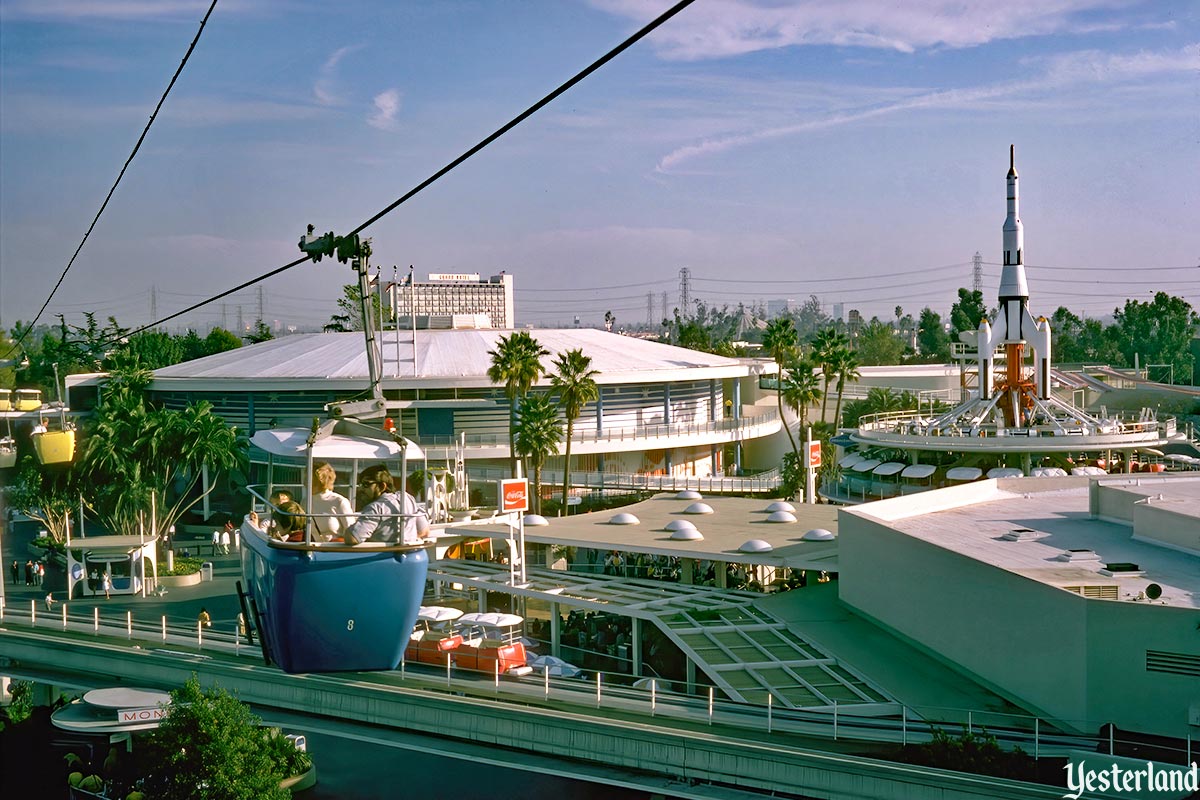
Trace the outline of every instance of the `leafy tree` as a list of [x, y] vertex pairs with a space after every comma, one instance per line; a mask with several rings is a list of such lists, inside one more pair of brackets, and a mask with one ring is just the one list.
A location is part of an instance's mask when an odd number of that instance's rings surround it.
[[562, 426], [558, 416], [558, 408], [549, 394], [529, 394], [521, 404], [517, 414], [514, 436], [514, 442], [517, 450], [530, 464], [533, 482], [534, 513], [541, 513], [541, 477], [542, 469], [548, 457], [556, 454], [563, 435]]
[[779, 381], [776, 394], [780, 419], [783, 425], [793, 451], [798, 451], [796, 440], [784, 416], [783, 365], [796, 351], [798, 340], [793, 321], [790, 317], [778, 317], [770, 321], [763, 337], [763, 347], [776, 363]]
[[233, 333], [223, 328], [214, 327], [204, 339], [202, 355], [211, 355], [242, 347], [242, 341]]
[[[144, 397], [151, 375], [145, 370], [128, 369], [114, 372], [103, 389], [103, 400], [85, 440], [81, 463], [77, 468], [94, 488], [92, 504], [114, 532], [136, 533], [140, 514], [149, 521], [151, 492], [158, 499], [157, 532], [165, 531], [204, 496], [191, 496], [201, 478], [205, 465], [215, 472], [239, 468], [245, 456], [235, 431], [211, 411], [212, 405], [204, 401], [180, 411], [152, 408]], [[210, 483], [209, 492], [218, 484], [215, 480]]]
[[956, 341], [960, 332], [977, 330], [981, 321], [986, 315], [987, 311], [981, 291], [973, 291], [962, 288], [958, 288], [958, 300], [951, 306], [950, 319]]
[[798, 336], [802, 339], [807, 340], [825, 328], [830, 327], [831, 317], [823, 312], [820, 299], [816, 295], [812, 295], [793, 314]]
[[249, 706], [219, 687], [203, 690], [194, 674], [182, 687], [171, 692], [170, 712], [146, 741], [142, 758], [143, 783], [147, 800], [218, 800], [224, 798], [260, 798], [264, 800], [289, 800], [290, 792], [279, 785], [286, 772], [270, 743], [270, 733], [250, 711]]
[[533, 385], [545, 372], [541, 358], [550, 354], [527, 331], [518, 331], [506, 336], [501, 336], [495, 350], [488, 351], [492, 361], [487, 372], [489, 380], [496, 384], [503, 384], [505, 395], [509, 402], [509, 426], [510, 468], [512, 476], [516, 476], [517, 451], [515, 446], [514, 431], [518, 401], [525, 396]]
[[1118, 346], [1127, 364], [1133, 364], [1136, 360], [1141, 364], [1168, 364], [1173, 366], [1176, 379], [1181, 380], [1192, 375], [1195, 358], [1189, 348], [1195, 326], [1200, 323], [1200, 319], [1187, 301], [1158, 291], [1151, 302], [1127, 300], [1122, 308], [1114, 309], [1115, 333]]
[[872, 319], [860, 332], [856, 341], [856, 350], [859, 361], [864, 365], [888, 365], [899, 364], [905, 349], [904, 343], [896, 334], [896, 329], [876, 319]]
[[253, 330], [242, 337], [251, 344], [265, 342], [275, 338], [273, 333], [270, 328], [262, 319], [257, 319]]
[[111, 367], [115, 359], [127, 363], [126, 359], [135, 360], [146, 368], [152, 370], [178, 363], [184, 360], [184, 337], [176, 337], [162, 331], [145, 331], [129, 337], [112, 355], [105, 359], [105, 366]]
[[947, 363], [950, 359], [950, 339], [946, 332], [941, 318], [939, 314], [926, 307], [921, 311], [917, 326], [917, 343], [918, 353], [921, 360], [928, 363]]
[[[325, 332], [341, 332], [362, 331], [364, 327], [362, 317], [362, 298], [358, 283], [343, 285], [343, 296], [337, 300], [338, 312], [332, 315], [329, 322], [324, 327]], [[370, 304], [376, 319], [383, 319], [383, 306], [382, 297], [377, 293], [372, 293]]]
[[552, 363], [554, 368], [550, 376], [552, 386], [559, 396], [559, 403], [566, 419], [566, 437], [562, 494], [563, 509], [566, 510], [570, 483], [570, 468], [571, 450], [575, 423], [587, 403], [596, 401], [599, 396], [599, 388], [594, 378], [598, 371], [591, 369], [591, 358], [584, 355], [581, 349], [577, 348], [557, 355]]
[[9, 487], [7, 493], [8, 505], [42, 524], [53, 541], [61, 543], [66, 541], [68, 530], [79, 506], [80, 493], [82, 488], [78, 469], [74, 466], [44, 466], [37, 464], [32, 457], [25, 457], [16, 478]]

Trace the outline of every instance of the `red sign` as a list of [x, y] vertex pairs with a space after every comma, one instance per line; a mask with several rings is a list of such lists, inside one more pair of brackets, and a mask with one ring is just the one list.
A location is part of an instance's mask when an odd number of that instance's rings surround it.
[[808, 442], [808, 467], [813, 468], [817, 468], [821, 466], [822, 462], [822, 443], [819, 441]]
[[500, 486], [499, 494], [500, 500], [499, 509], [501, 513], [520, 511], [527, 511], [529, 507], [528, 483], [526, 479], [506, 479], [499, 482]]

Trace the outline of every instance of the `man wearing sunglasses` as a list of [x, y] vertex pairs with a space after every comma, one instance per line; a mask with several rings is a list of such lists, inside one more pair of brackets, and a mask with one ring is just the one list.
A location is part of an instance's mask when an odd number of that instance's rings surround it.
[[370, 540], [391, 544], [418, 544], [429, 535], [430, 527], [428, 520], [411, 495], [395, 493], [393, 479], [384, 465], [377, 465], [362, 471], [358, 484], [357, 498], [360, 509], [358, 520], [344, 531], [344, 541], [348, 544], [356, 544]]

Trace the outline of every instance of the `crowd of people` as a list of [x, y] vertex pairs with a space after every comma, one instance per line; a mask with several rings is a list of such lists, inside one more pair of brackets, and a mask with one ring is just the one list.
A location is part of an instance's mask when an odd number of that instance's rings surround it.
[[[24, 586], [40, 586], [44, 584], [46, 570], [44, 562], [30, 559], [23, 565]], [[12, 585], [18, 585], [22, 575], [22, 568], [17, 560], [13, 560], [10, 566], [11, 581]]]

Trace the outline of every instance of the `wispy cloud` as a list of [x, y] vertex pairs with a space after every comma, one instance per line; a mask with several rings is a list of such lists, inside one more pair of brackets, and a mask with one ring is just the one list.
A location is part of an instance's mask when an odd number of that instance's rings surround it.
[[336, 90], [337, 82], [338, 65], [345, 56], [362, 48], [362, 45], [348, 45], [335, 50], [319, 68], [318, 75], [313, 87], [313, 93], [319, 103], [329, 106], [338, 105], [343, 102]]
[[[653, 34], [652, 40], [661, 57], [678, 61], [728, 57], [751, 52], [798, 45], [828, 45], [880, 48], [909, 52], [932, 47], [969, 47], [1000, 39], [1060, 33], [1081, 33], [1098, 24], [1122, 25], [1119, 20], [1095, 21], [1093, 13], [1128, 6], [1127, 0], [1008, 0], [1003, 3], [964, 3], [959, 0], [925, 0], [918, 8], [891, 0], [841, 0], [837, 2], [781, 3], [764, 0], [708, 0], [691, 6]], [[643, 23], [661, 11], [663, 3], [643, 0], [590, 0], [592, 5], [610, 13]]]
[[[95, 20], [113, 20], [130, 21], [200, 19], [209, 7], [211, 0], [6, 0], [0, 8], [0, 16], [8, 20], [26, 19], [31, 20], [69, 22]], [[219, 10], [222, 15], [246, 9], [253, 5], [245, 0], [222, 3]]]
[[1087, 51], [1061, 55], [1044, 61], [1042, 75], [1026, 80], [955, 89], [920, 92], [908, 97], [857, 110], [839, 111], [791, 125], [772, 126], [729, 135], [712, 137], [677, 148], [659, 160], [656, 172], [670, 172], [689, 161], [765, 141], [798, 135], [807, 132], [837, 127], [909, 111], [935, 109], [964, 109], [1019, 96], [1034, 100], [1043, 93], [1072, 85], [1128, 83], [1159, 74], [1200, 70], [1200, 44], [1194, 44], [1175, 51], [1113, 55], [1096, 51]]
[[398, 126], [396, 116], [401, 107], [401, 95], [397, 89], [393, 88], [377, 94], [374, 99], [374, 111], [368, 118], [368, 124], [380, 130], [395, 130]]

